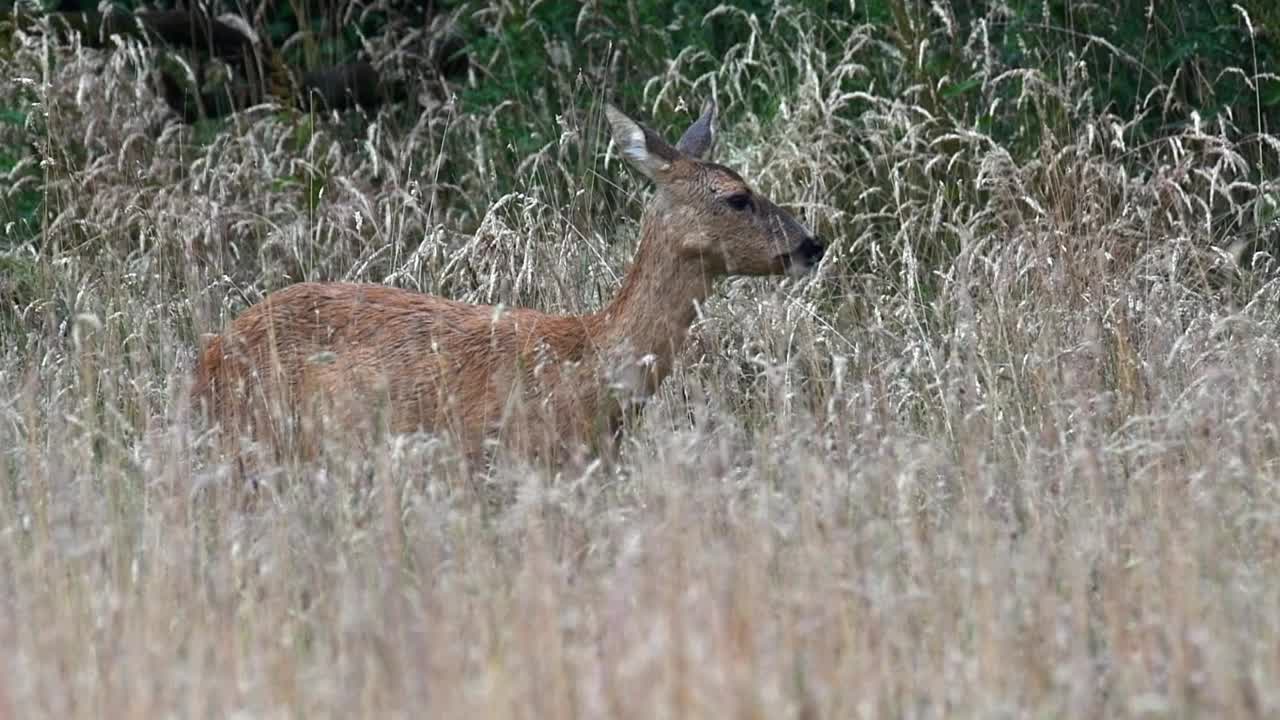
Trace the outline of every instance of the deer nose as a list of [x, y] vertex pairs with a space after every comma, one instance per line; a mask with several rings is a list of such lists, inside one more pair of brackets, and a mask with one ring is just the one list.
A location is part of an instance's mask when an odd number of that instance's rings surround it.
[[811, 265], [815, 265], [823, 258], [825, 251], [825, 244], [816, 237], [811, 236], [803, 239], [800, 244], [795, 250], [795, 254], [801, 257]]

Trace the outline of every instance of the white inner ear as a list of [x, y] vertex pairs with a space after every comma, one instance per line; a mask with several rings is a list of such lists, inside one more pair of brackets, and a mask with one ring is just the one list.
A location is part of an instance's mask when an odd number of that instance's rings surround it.
[[624, 156], [633, 163], [648, 166], [652, 159], [648, 150], [644, 132], [639, 126], [632, 123], [628, 123], [618, 128], [616, 139]]
[[651, 178], [655, 178], [656, 173], [665, 171], [670, 164], [650, 151], [644, 130], [640, 125], [611, 107], [606, 107], [606, 113], [611, 124], [613, 138], [624, 158]]

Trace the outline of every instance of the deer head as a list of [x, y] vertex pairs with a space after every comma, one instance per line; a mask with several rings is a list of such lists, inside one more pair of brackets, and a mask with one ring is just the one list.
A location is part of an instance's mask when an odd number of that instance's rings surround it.
[[605, 106], [613, 138], [625, 160], [655, 183], [656, 192], [646, 212], [646, 221], [660, 223], [673, 231], [659, 234], [676, 245], [669, 250], [700, 264], [708, 275], [744, 275], [801, 274], [815, 267], [824, 254], [824, 245], [804, 227], [793, 216], [757, 192], [736, 172], [709, 159], [716, 139], [716, 104], [709, 100], [701, 117], [688, 128], [674, 147], [650, 130], [611, 106]]

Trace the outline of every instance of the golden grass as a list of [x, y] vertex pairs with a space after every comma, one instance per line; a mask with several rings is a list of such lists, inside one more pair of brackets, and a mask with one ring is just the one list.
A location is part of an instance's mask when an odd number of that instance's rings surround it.
[[[843, 98], [822, 84], [854, 70], [850, 57], [802, 57], [810, 48], [764, 48], [760, 64], [818, 64], [793, 85], [778, 119], [727, 121], [720, 155], [781, 200], [793, 199], [833, 245], [819, 273], [803, 283], [727, 281], [698, 324], [681, 368], [631, 427], [618, 462], [546, 471], [504, 457], [489, 473], [464, 474], [446, 443], [427, 437], [389, 439], [373, 453], [355, 452], [336, 436], [321, 465], [273, 468], [261, 503], [245, 509], [183, 400], [198, 333], [214, 331], [263, 292], [300, 278], [385, 281], [467, 299], [579, 312], [613, 290], [631, 252], [642, 186], [603, 154], [598, 106], [584, 107], [561, 142], [591, 154], [587, 176], [554, 150], [522, 164], [523, 196], [481, 197], [485, 171], [503, 167], [502, 140], [455, 106], [441, 105], [408, 130], [376, 117], [368, 144], [340, 142], [320, 121], [309, 144], [291, 145], [292, 121], [267, 111], [247, 114], [208, 146], [194, 146], [135, 77], [147, 53], [64, 52], [49, 66], [36, 39], [3, 62], [5, 98], [33, 91], [46, 111], [41, 139], [52, 203], [36, 266], [39, 296], [19, 309], [0, 354], [0, 717], [1184, 717], [1280, 715], [1280, 283], [1263, 273], [1242, 275], [1217, 253], [1220, 212], [1276, 194], [1237, 158], [1233, 136], [1189, 130], [1149, 156], [1149, 172], [1135, 177], [1108, 117], [1087, 117], [1028, 164], [977, 132], [946, 127], [896, 97]], [[413, 158], [440, 147], [474, 172], [454, 179], [481, 211], [470, 218]], [[710, 81], [656, 78], [652, 95], [695, 107]], [[299, 178], [323, 165], [326, 195], [313, 207]], [[715, 83], [727, 89], [748, 70], [730, 62]]]

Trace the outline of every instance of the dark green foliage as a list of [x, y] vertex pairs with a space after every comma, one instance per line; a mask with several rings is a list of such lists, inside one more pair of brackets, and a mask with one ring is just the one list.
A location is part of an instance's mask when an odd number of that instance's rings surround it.
[[[1226, 4], [1203, 0], [1155, 7], [1147, 0], [1083, 3], [1016, 0], [996, 9], [986, 2], [932, 3], [880, 0], [850, 4], [803, 0], [788, 5], [808, 12], [817, 27], [816, 38], [831, 52], [845, 42], [850, 27], [864, 27], [886, 47], [902, 53], [899, 63], [860, 57], [874, 72], [850, 77], [843, 92], [876, 91], [881, 95], [900, 93], [950, 124], [979, 131], [1026, 159], [1039, 152], [1043, 138], [1069, 136], [1075, 121], [1098, 112], [1140, 121], [1127, 131], [1130, 146], [1141, 146], [1189, 126], [1194, 113], [1207, 128], [1221, 122], [1241, 133], [1268, 132], [1280, 123], [1280, 80], [1265, 76], [1280, 68], [1276, 29], [1280, 27], [1280, 6], [1260, 0], [1240, 4], [1256, 31], [1250, 36], [1243, 14]], [[517, 2], [483, 13], [477, 3], [447, 3], [460, 16], [471, 61], [481, 69], [476, 83], [462, 90], [463, 109], [481, 114], [510, 102], [517, 106], [497, 115], [497, 130], [510, 141], [515, 159], [536, 151], [559, 131], [546, 123], [588, 103], [593, 92], [625, 107], [647, 111], [644, 81], [666, 71], [674, 57], [687, 56], [679, 71], [692, 79], [715, 71], [718, 58], [749, 35], [744, 16], [753, 13], [762, 26], [769, 27], [774, 5], [760, 2], [733, 3], [741, 12], [712, 12], [720, 2], [692, 0], [672, 4], [642, 1], [595, 6], [582, 13], [580, 4]], [[1041, 101], [1019, 102], [1027, 89], [1018, 71], [1029, 71], [1051, 83], [1073, 88], [1086, 104], [1075, 108]], [[767, 121], [776, 109], [782, 90], [773, 81], [744, 89], [747, 105], [729, 108], [729, 114], [747, 111]], [[787, 25], [770, 26], [769, 42], [788, 46]], [[666, 131], [677, 119], [660, 106], [653, 123]]]
[[1106, 3], [1034, 2], [1026, 0], [1010, 4], [1016, 15], [1004, 31], [1004, 46], [1024, 45], [1033, 48], [1039, 57], [1057, 60], [1040, 66], [1052, 76], [1073, 57], [1084, 61], [1100, 110], [1127, 118], [1143, 114], [1142, 134], [1148, 139], [1185, 126], [1194, 110], [1206, 122], [1222, 119], [1246, 131], [1269, 131], [1280, 116], [1280, 81], [1270, 78], [1255, 86], [1252, 76], [1280, 69], [1276, 30], [1280, 28], [1280, 6], [1266, 0], [1255, 0], [1238, 3], [1250, 19], [1256, 34], [1250, 36], [1243, 15], [1226, 2], [1153, 3], [1136, 0], [1115, 0]]
[[[1268, 0], [1246, 0], [1238, 5], [1250, 16], [1255, 33], [1248, 33], [1243, 15], [1230, 4], [1204, 0], [1176, 3], [1130, 0], [1084, 3], [1061, 0], [1011, 0], [999, 10], [980, 2], [929, 3], [906, 0], [873, 0], [855, 3], [798, 0], [788, 6], [809, 11], [815, 19], [866, 25], [906, 55], [908, 77], [866, 76], [856, 91], [875, 84], [883, 90], [911, 79], [931, 88], [929, 100], [998, 132], [1016, 134], [1028, 128], [1002, 127], [982, 112], [984, 69], [1032, 69], [1059, 81], [1072, 73], [1072, 63], [1083, 62], [1096, 110], [1127, 118], [1142, 114], [1145, 140], [1186, 125], [1193, 110], [1206, 122], [1229, 114], [1238, 128], [1267, 132], [1280, 118], [1280, 79], [1252, 77], [1280, 70], [1280, 6]], [[450, 0], [436, 4], [411, 3], [392, 11], [347, 13], [347, 3], [319, 0], [274, 3], [263, 33], [277, 49], [301, 32], [301, 42], [290, 43], [285, 60], [302, 68], [356, 60], [363, 37], [377, 36], [384, 28], [418, 25], [435, 12], [457, 16], [466, 54], [480, 71], [476, 82], [461, 89], [466, 109], [482, 113], [509, 101], [537, 101], [553, 117], [584, 98], [565, 95], [561, 74], [603, 84], [613, 100], [625, 106], [642, 106], [644, 82], [667, 68], [672, 59], [685, 52], [696, 58], [681, 69], [692, 77], [715, 70], [715, 61], [747, 37], [746, 14], [767, 23], [776, 6], [762, 0], [730, 2], [735, 11], [712, 13], [723, 4], [714, 0], [643, 0], [595, 5], [521, 0], [503, 3]], [[751, 110], [761, 115], [777, 100], [764, 86], [750, 94]], [[96, 2], [64, 0], [45, 4], [61, 10], [96, 9]], [[536, 132], [513, 138], [518, 151], [535, 149]], [[174, 3], [116, 2], [120, 8], [171, 7]], [[832, 23], [827, 41], [834, 49], [845, 26]], [[242, 11], [241, 2], [214, 3], [214, 12]], [[913, 62], [922, 44], [925, 48], [921, 63]]]
[[[0, 141], [0, 178], [6, 178], [10, 191], [0, 194], [0, 252], [30, 240], [38, 233], [42, 200], [42, 195], [37, 184], [31, 181], [39, 168], [31, 163], [22, 164], [22, 159], [30, 157], [32, 148], [16, 140]], [[20, 138], [28, 120], [26, 109], [14, 108], [0, 108], [0, 138]], [[14, 187], [22, 188], [15, 192]]]
[[[1238, 3], [1250, 18], [1255, 34], [1250, 35], [1243, 15], [1230, 4], [1203, 0], [1175, 3], [1154, 3], [1149, 0], [1115, 0], [1091, 3], [1035, 0], [1012, 0], [996, 11], [989, 3], [965, 2], [934, 4], [889, 0], [858, 3], [856, 22], [872, 25], [905, 53], [918, 51], [924, 38], [928, 40], [922, 66], [913, 68], [916, 80], [940, 89], [933, 100], [941, 102], [943, 110], [971, 120], [1000, 140], [1059, 128], [1030, 125], [1031, 117], [991, 118], [966, 102], [980, 100], [985, 70], [1032, 70], [1055, 82], [1082, 83], [1093, 101], [1093, 110], [1125, 118], [1142, 117], [1135, 140], [1143, 143], [1184, 128], [1195, 111], [1205, 123], [1223, 120], [1245, 132], [1270, 132], [1280, 120], [1280, 79], [1264, 76], [1280, 68], [1280, 5], [1264, 0]], [[946, 21], [936, 9], [946, 10]]]
[[[511, 140], [516, 157], [535, 151], [560, 128], [532, 126], [527, 123], [581, 112], [596, 99], [605, 99], [644, 116], [659, 129], [668, 132], [688, 120], [688, 110], [678, 116], [668, 106], [651, 115], [645, 95], [645, 82], [664, 71], [681, 53], [690, 57], [680, 70], [691, 79], [717, 70], [717, 60], [746, 37], [749, 31], [741, 14], [723, 13], [707, 17], [720, 3], [713, 0], [684, 0], [674, 3], [646, 0], [598, 6], [584, 10], [578, 3], [542, 3], [517, 0], [498, 12], [480, 12], [481, 3], [445, 3], [459, 16], [467, 56], [479, 70], [479, 82], [461, 91], [464, 108], [482, 114], [507, 102], [529, 109], [525, 112], [509, 112], [498, 117], [499, 127]], [[761, 93], [752, 97], [752, 109], [761, 114], [777, 103], [776, 97]], [[754, 1], [737, 4], [743, 10], [767, 19], [771, 3]]]

